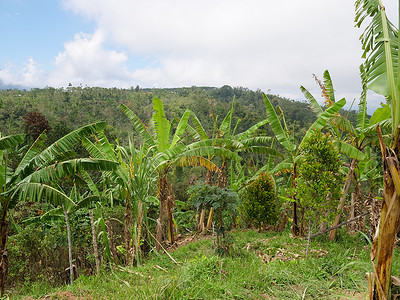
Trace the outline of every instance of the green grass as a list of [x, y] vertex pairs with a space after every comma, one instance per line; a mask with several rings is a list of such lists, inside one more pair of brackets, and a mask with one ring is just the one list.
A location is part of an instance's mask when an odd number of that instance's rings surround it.
[[[93, 299], [152, 299], [344, 299], [345, 295], [351, 300], [354, 294], [359, 298], [368, 291], [365, 273], [372, 270], [369, 260], [369, 245], [363, 241], [360, 235], [352, 237], [341, 233], [337, 242], [329, 242], [326, 237], [321, 236], [311, 241], [308, 260], [305, 258], [307, 240], [298, 238], [292, 238], [288, 232], [278, 233], [259, 233], [252, 231], [238, 231], [231, 232], [225, 240], [225, 246], [229, 244], [229, 254], [221, 256], [215, 253], [210, 239], [202, 239], [183, 246], [171, 252], [171, 256], [179, 263], [177, 264], [166, 255], [154, 256], [142, 265], [134, 268], [121, 268], [106, 272], [99, 276], [81, 276], [71, 285], [62, 287], [57, 290], [51, 290], [45, 286], [36, 285], [24, 287], [19, 291], [14, 293], [11, 298], [20, 299], [27, 295], [36, 298], [59, 291], [69, 291], [78, 296]], [[399, 264], [395, 264], [393, 273], [399, 274]], [[398, 261], [399, 253], [396, 249], [394, 261]]]

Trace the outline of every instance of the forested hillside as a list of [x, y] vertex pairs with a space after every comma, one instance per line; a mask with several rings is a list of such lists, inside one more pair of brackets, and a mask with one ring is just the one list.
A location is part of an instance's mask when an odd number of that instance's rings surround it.
[[[138, 88], [126, 89], [91, 87], [71, 87], [57, 89], [49, 87], [44, 89], [22, 90], [0, 90], [0, 131], [4, 133], [19, 133], [24, 132], [24, 126], [23, 117], [30, 112], [40, 112], [48, 119], [50, 127], [49, 134], [52, 141], [73, 129], [97, 121], [106, 121], [109, 125], [107, 131], [124, 143], [132, 130], [131, 126], [119, 107], [121, 103], [125, 104], [137, 114], [139, 118], [147, 124], [152, 114], [152, 98], [159, 97], [164, 103], [167, 119], [182, 115], [186, 108], [192, 110], [203, 123], [203, 125], [208, 132], [213, 132], [213, 122], [210, 116], [211, 110], [221, 119], [230, 109], [234, 98], [235, 112], [233, 118], [234, 125], [240, 119], [237, 131], [241, 132], [266, 117], [261, 90], [253, 91], [240, 87], [233, 88], [229, 86], [224, 86], [220, 88], [202, 87], [164, 89], [142, 89]], [[300, 138], [316, 118], [306, 102], [299, 102], [273, 95], [268, 95], [274, 106], [279, 105], [284, 112], [289, 128], [299, 134], [295, 134]], [[349, 117], [354, 117], [354, 113]]]

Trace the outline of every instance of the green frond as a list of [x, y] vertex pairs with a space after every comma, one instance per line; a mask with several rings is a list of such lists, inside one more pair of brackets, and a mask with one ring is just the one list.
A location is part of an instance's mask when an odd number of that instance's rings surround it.
[[80, 159], [75, 159], [66, 161], [58, 162], [52, 165], [42, 167], [36, 170], [32, 173], [21, 180], [21, 182], [36, 182], [43, 183], [52, 181], [69, 175], [73, 175], [78, 172], [82, 170], [94, 170], [107, 171], [114, 170], [118, 165], [117, 163], [112, 161], [99, 159], [82, 158]]
[[340, 141], [335, 141], [334, 144], [338, 149], [340, 153], [342, 153], [351, 158], [356, 159], [359, 161], [362, 161], [366, 159], [366, 155], [362, 152], [350, 144]]
[[18, 145], [22, 143], [23, 143], [25, 135], [21, 134], [17, 134], [15, 135], [5, 136], [0, 138], [0, 150], [4, 150], [12, 148], [14, 148]]
[[158, 98], [154, 98], [153, 101], [153, 109], [155, 112], [153, 115], [153, 121], [155, 126], [155, 130], [157, 137], [157, 143], [159, 150], [159, 151], [163, 151], [169, 148], [170, 146], [169, 141], [171, 124], [170, 123], [166, 117], [163, 104], [161, 100]]
[[314, 97], [307, 89], [302, 86], [301, 85], [300, 89], [309, 103], [311, 109], [317, 116], [318, 118], [323, 112], [323, 110], [320, 105]]
[[235, 140], [242, 141], [245, 139], [247, 139], [258, 129], [269, 122], [268, 121], [266, 118], [265, 120], [263, 120], [250, 127], [250, 128], [243, 132], [235, 135], [234, 138]]
[[148, 147], [152, 147], [156, 144], [152, 136], [149, 132], [147, 128], [142, 122], [139, 118], [134, 112], [124, 105], [120, 103], [120, 108], [129, 119], [131, 122], [133, 126], [134, 131], [136, 131], [142, 138], [144, 142]]
[[50, 203], [56, 206], [61, 206], [63, 203], [65, 207], [72, 207], [76, 204], [64, 193], [55, 188], [48, 185], [42, 183], [32, 182], [21, 182], [17, 187], [13, 195], [13, 198], [17, 197], [21, 200], [26, 201], [34, 201], [36, 202], [41, 201], [45, 201]]
[[205, 131], [201, 123], [198, 118], [193, 111], [190, 116], [193, 123], [194, 128], [196, 132], [202, 140], [204, 140], [208, 139], [208, 136]]
[[274, 109], [270, 101], [267, 96], [263, 94], [264, 103], [266, 107], [267, 117], [268, 115], [268, 121], [278, 141], [284, 148], [290, 152], [291, 152], [295, 151], [296, 147], [297, 146], [290, 141], [288, 133], [284, 130]]
[[51, 162], [59, 156], [73, 148], [83, 137], [92, 135], [93, 134], [104, 129], [106, 125], [106, 122], [100, 122], [84, 126], [80, 128], [75, 130], [59, 139], [43, 151], [38, 155], [33, 158], [36, 166], [42, 166], [46, 165]]
[[330, 118], [335, 114], [346, 104], [346, 100], [344, 98], [335, 103], [330, 107], [325, 110], [310, 127], [303, 138], [301, 144], [300, 142], [299, 148], [301, 148], [303, 144], [308, 138], [312, 133], [312, 130], [318, 130], [323, 128], [326, 124], [329, 118]]
[[330, 99], [334, 104], [335, 101], [335, 91], [333, 86], [333, 82], [331, 78], [330, 74], [328, 70], [325, 70], [323, 74], [324, 81], [324, 85], [327, 93]]
[[173, 147], [181, 138], [181, 136], [184, 132], [187, 126], [188, 121], [191, 114], [191, 111], [188, 109], [187, 108], [177, 126], [177, 128], [174, 135], [171, 143], [171, 147]]

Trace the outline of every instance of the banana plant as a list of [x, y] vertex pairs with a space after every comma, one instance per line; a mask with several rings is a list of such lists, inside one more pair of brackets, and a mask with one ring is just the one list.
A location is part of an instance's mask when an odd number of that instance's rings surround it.
[[62, 203], [65, 199], [60, 191], [49, 184], [53, 181], [62, 178], [68, 175], [72, 175], [82, 170], [109, 170], [115, 167], [115, 163], [105, 160], [98, 160], [90, 158], [84, 158], [68, 159], [67, 153], [79, 142], [82, 137], [93, 134], [101, 130], [106, 126], [105, 122], [101, 122], [82, 127], [66, 135], [43, 150], [43, 142], [46, 134], [42, 134], [32, 145], [28, 150], [16, 168], [12, 169], [8, 164], [7, 154], [13, 147], [22, 142], [23, 138], [21, 135], [0, 138], [0, 155], [2, 158], [2, 163], [0, 167], [0, 277], [0, 286], [3, 294], [7, 271], [7, 231], [8, 225], [7, 218], [9, 210], [19, 201], [24, 201], [28, 199], [31, 201], [40, 201], [44, 200], [52, 203], [56, 205]]
[[374, 272], [374, 282], [370, 284], [370, 299], [389, 299], [392, 265], [392, 259], [395, 239], [400, 225], [400, 177], [399, 157], [400, 153], [400, 133], [399, 129], [400, 117], [400, 101], [399, 52], [400, 47], [399, 28], [392, 24], [387, 17], [384, 4], [381, 0], [355, 0], [356, 15], [355, 22], [358, 27], [369, 21], [361, 37], [363, 52], [365, 75], [363, 79], [369, 89], [386, 98], [388, 105], [391, 109], [391, 125], [392, 137], [389, 142], [385, 142], [379, 125], [377, 129], [382, 154], [384, 182], [383, 203], [381, 210], [381, 216], [377, 234], [372, 244], [371, 259]]
[[229, 158], [238, 158], [237, 154], [227, 149], [233, 143], [228, 140], [221, 140], [216, 144], [211, 140], [200, 140], [186, 145], [183, 138], [187, 127], [187, 123], [191, 114], [191, 110], [186, 110], [176, 127], [174, 134], [172, 134], [172, 126], [170, 121], [166, 117], [163, 104], [159, 98], [153, 98], [153, 108], [154, 112], [152, 118], [153, 130], [149, 130], [137, 116], [136, 114], [123, 104], [121, 104], [121, 108], [127, 117], [131, 120], [134, 130], [139, 134], [142, 139], [142, 145], [145, 149], [149, 149], [152, 154], [153, 166], [157, 174], [157, 189], [160, 206], [156, 230], [156, 249], [160, 251], [163, 234], [162, 226], [164, 222], [164, 216], [166, 220], [167, 236], [170, 244], [174, 244], [174, 224], [173, 219], [174, 197], [172, 187], [168, 181], [168, 173], [172, 166], [176, 165], [187, 166], [192, 165], [203, 166], [214, 171], [218, 169], [216, 165], [205, 157], [216, 155], [224, 155]]
[[[304, 142], [310, 135], [312, 131], [322, 129], [327, 124], [328, 120], [340, 110], [345, 104], [347, 100], [342, 99], [334, 103], [324, 111], [320, 113], [316, 121], [310, 126], [302, 140], [298, 146], [294, 143], [294, 139], [289, 135], [283, 113], [281, 113], [283, 126], [276, 111], [267, 96], [263, 93], [264, 103], [266, 107], [267, 119], [271, 127], [276, 139], [286, 152], [286, 158], [284, 159], [270, 171], [272, 175], [278, 173], [285, 171], [291, 173], [291, 178], [292, 186], [294, 186], [297, 175], [296, 172], [296, 167], [299, 154], [299, 150]], [[292, 233], [296, 236], [302, 233], [299, 225], [297, 222], [297, 204], [294, 197], [293, 200], [293, 216]]]

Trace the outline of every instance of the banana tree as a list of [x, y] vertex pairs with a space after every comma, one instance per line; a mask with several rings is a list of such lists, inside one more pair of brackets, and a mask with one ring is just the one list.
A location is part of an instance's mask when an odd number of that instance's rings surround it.
[[139, 134], [142, 139], [144, 148], [149, 149], [153, 155], [154, 168], [157, 173], [158, 181], [157, 179], [158, 195], [160, 204], [156, 230], [156, 248], [160, 251], [163, 234], [163, 229], [164, 217], [166, 218], [167, 236], [170, 244], [174, 244], [174, 224], [173, 219], [174, 197], [172, 187], [168, 182], [168, 172], [172, 166], [178, 164], [183, 166], [194, 165], [198, 165], [203, 166], [214, 171], [218, 170], [217, 166], [205, 157], [216, 155], [226, 155], [231, 158], [236, 157], [238, 155], [226, 149], [231, 142], [226, 140], [222, 140], [216, 145], [210, 140], [203, 140], [186, 145], [183, 141], [183, 136], [187, 127], [187, 123], [191, 114], [191, 110], [186, 110], [178, 124], [173, 135], [170, 121], [166, 117], [163, 105], [160, 99], [154, 97], [153, 102], [154, 113], [152, 118], [153, 126], [153, 131], [150, 131], [141, 121], [134, 112], [121, 103], [121, 108], [126, 115], [131, 121], [135, 131]]
[[385, 97], [391, 109], [391, 117], [392, 137], [389, 144], [385, 143], [378, 126], [377, 130], [382, 154], [384, 183], [383, 202], [378, 232], [373, 242], [371, 253], [371, 259], [375, 275], [374, 283], [370, 285], [370, 299], [389, 299], [390, 289], [393, 250], [396, 235], [399, 229], [400, 221], [400, 169], [399, 165], [400, 145], [400, 133], [399, 129], [400, 117], [400, 79], [398, 75], [399, 63], [399, 30], [389, 20], [386, 15], [385, 8], [381, 0], [357, 0], [355, 4], [356, 10], [356, 26], [360, 27], [369, 16], [372, 20], [365, 29], [361, 37], [362, 42], [365, 73], [364, 80], [369, 89]]
[[80, 140], [83, 136], [90, 135], [105, 128], [105, 122], [100, 122], [82, 127], [66, 135], [54, 143], [43, 150], [43, 134], [36, 140], [28, 150], [16, 168], [12, 169], [8, 164], [7, 156], [9, 149], [22, 141], [22, 136], [16, 136], [0, 138], [0, 155], [2, 158], [2, 163], [0, 166], [0, 200], [1, 204], [0, 211], [0, 285], [2, 293], [4, 293], [8, 262], [7, 251], [7, 233], [8, 223], [7, 218], [9, 210], [19, 201], [24, 201], [28, 199], [31, 201], [40, 201], [44, 199], [54, 204], [60, 204], [60, 192], [52, 186], [48, 184], [54, 180], [73, 174], [81, 170], [101, 170], [114, 168], [115, 164], [109, 161], [86, 158], [69, 159], [65, 154], [72, 149]]
[[[285, 170], [285, 171], [290, 172], [292, 185], [293, 188], [294, 186], [297, 175], [296, 169], [299, 152], [303, 144], [311, 134], [313, 129], [314, 130], [322, 129], [327, 124], [328, 120], [342, 108], [346, 102], [344, 98], [334, 103], [319, 115], [317, 119], [310, 127], [307, 131], [301, 142], [298, 146], [294, 143], [294, 139], [289, 135], [283, 113], [281, 113], [283, 121], [283, 127], [276, 111], [267, 96], [263, 93], [264, 103], [266, 107], [267, 119], [278, 142], [286, 151], [286, 158], [271, 170], [271, 174], [279, 173]], [[297, 221], [297, 204], [295, 200], [295, 195], [293, 195], [293, 216], [292, 233], [296, 236], [303, 233]]]
[[[153, 159], [149, 154], [149, 148], [145, 152], [145, 148], [136, 149], [130, 140], [128, 147], [116, 146], [110, 144], [104, 133], [98, 133], [94, 142], [87, 138], [83, 139], [83, 145], [93, 157], [111, 160], [119, 164], [117, 168], [111, 172], [105, 173], [103, 179], [111, 177], [113, 186], [108, 190], [112, 197], [119, 197], [125, 200], [125, 211], [124, 230], [126, 261], [126, 265], [132, 265], [134, 256], [138, 262], [140, 258], [139, 253], [139, 248], [142, 232], [142, 227], [143, 223], [146, 219], [146, 205], [150, 202], [154, 202], [154, 185], [156, 181], [156, 172]], [[94, 194], [100, 194], [95, 185], [91, 184], [91, 189]], [[134, 234], [135, 238], [132, 240], [132, 233], [133, 227], [137, 230]], [[134, 223], [132, 217], [135, 219]]]

